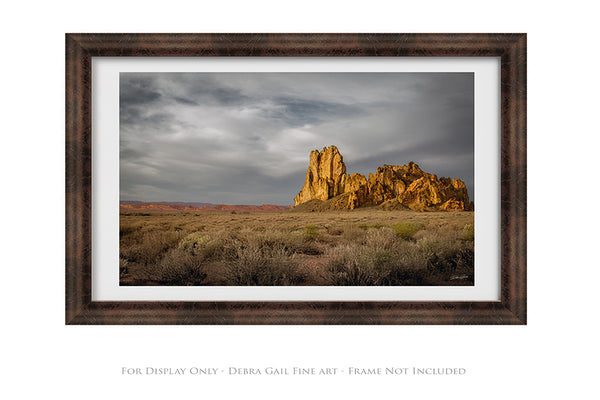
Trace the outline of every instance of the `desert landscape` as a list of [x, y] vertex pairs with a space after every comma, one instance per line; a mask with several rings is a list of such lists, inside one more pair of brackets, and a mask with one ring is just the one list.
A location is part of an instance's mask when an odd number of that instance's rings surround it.
[[367, 179], [360, 174], [347, 175], [345, 163], [337, 147], [332, 146], [311, 152], [305, 182], [292, 207], [268, 205], [264, 206], [129, 202], [121, 205], [120, 226], [120, 285], [176, 285], [263, 286], [286, 285], [329, 286], [474, 285], [474, 224], [472, 208], [464, 183], [458, 179], [442, 178], [423, 172], [414, 162], [404, 166], [384, 166]]
[[120, 286], [474, 286], [474, 204], [468, 194], [474, 191], [474, 74], [470, 72], [119, 72], [119, 126]]

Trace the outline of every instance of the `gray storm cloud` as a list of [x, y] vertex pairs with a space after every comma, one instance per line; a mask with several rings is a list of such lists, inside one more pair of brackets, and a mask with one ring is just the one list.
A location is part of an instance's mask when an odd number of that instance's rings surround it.
[[463, 179], [472, 199], [474, 172], [474, 86], [472, 73], [120, 73], [120, 200], [205, 202], [228, 204], [290, 204], [303, 185], [310, 151], [334, 144], [340, 149], [349, 172], [367, 174], [383, 164], [403, 165], [413, 160], [429, 173]]

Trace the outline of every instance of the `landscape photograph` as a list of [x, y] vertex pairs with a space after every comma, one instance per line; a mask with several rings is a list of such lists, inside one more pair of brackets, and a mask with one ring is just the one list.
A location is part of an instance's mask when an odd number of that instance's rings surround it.
[[474, 73], [342, 72], [303, 73], [121, 72], [119, 82], [119, 197], [119, 283], [123, 286], [473, 286], [475, 281], [474, 254]]

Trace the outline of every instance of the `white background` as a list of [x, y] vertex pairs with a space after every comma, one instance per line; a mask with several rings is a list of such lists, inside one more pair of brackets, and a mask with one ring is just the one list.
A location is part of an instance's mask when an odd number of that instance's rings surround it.
[[[599, 280], [598, 241], [598, 130], [599, 56], [597, 50], [597, 14], [587, 1], [528, 3], [521, 0], [486, 3], [478, 1], [379, 2], [345, 1], [261, 2], [104, 1], [100, 2], [7, 2], [2, 8], [1, 117], [2, 144], [0, 150], [2, 233], [1, 295], [2, 319], [1, 380], [0, 393], [4, 398], [129, 399], [302, 398], [451, 399], [590, 398], [595, 396], [598, 358], [597, 289]], [[529, 222], [529, 326], [405, 327], [284, 327], [166, 327], [64, 326], [64, 32], [209, 32], [233, 32], [528, 32]], [[121, 377], [121, 366], [185, 367], [190, 366], [391, 366], [467, 367], [468, 373], [463, 377], [297, 377]]]

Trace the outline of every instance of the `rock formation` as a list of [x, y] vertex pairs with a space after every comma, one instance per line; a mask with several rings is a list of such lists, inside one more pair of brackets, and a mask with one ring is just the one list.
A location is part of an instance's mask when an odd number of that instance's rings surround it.
[[460, 179], [442, 178], [422, 171], [417, 164], [411, 162], [404, 166], [385, 165], [378, 168], [375, 174], [369, 174], [368, 180], [364, 175], [358, 174], [347, 175], [342, 156], [336, 146], [329, 146], [321, 151], [315, 150], [311, 152], [309, 165], [304, 185], [301, 191], [294, 199], [296, 209], [308, 211], [319, 211], [339, 209], [352, 209], [368, 206], [378, 206], [385, 209], [410, 209], [418, 211], [434, 210], [453, 211], [461, 211], [472, 210], [473, 206], [469, 201], [466, 186]]

